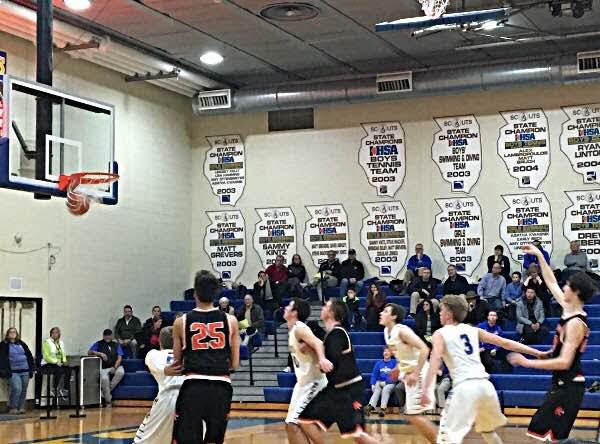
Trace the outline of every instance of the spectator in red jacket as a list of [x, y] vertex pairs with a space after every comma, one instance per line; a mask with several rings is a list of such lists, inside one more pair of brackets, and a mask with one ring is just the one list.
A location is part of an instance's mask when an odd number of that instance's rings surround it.
[[282, 255], [278, 255], [275, 260], [275, 263], [270, 265], [266, 270], [274, 297], [278, 306], [281, 306], [282, 299], [288, 288], [288, 271], [284, 264], [284, 258]]

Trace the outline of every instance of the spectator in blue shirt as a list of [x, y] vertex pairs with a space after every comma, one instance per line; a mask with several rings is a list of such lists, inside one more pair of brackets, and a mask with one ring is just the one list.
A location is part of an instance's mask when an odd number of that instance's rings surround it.
[[114, 339], [112, 329], [105, 329], [103, 333], [103, 339], [93, 344], [88, 351], [88, 355], [99, 357], [101, 361], [102, 368], [100, 373], [101, 391], [105, 406], [110, 406], [112, 401], [112, 395], [111, 393], [123, 378], [125, 373], [122, 364], [123, 351], [120, 345]]
[[[528, 270], [531, 264], [534, 263], [539, 265], [536, 255], [526, 254], [524, 256], [523, 269]], [[550, 264], [550, 256], [548, 252], [544, 250], [539, 239], [535, 239], [532, 243], [541, 251], [547, 263]]]
[[492, 267], [492, 272], [485, 274], [483, 278], [480, 281], [477, 289], [477, 293], [482, 299], [487, 301], [491, 309], [496, 310], [502, 310], [504, 293], [506, 286], [506, 281], [501, 274], [502, 268], [499, 263], [494, 263]]
[[[488, 372], [494, 368], [494, 362], [498, 357], [499, 348], [495, 345], [481, 342], [480, 345], [480, 355], [482, 363]], [[488, 313], [487, 320], [479, 324], [478, 328], [482, 329], [492, 334], [503, 336], [503, 331], [498, 324], [498, 313], [492, 310]]]
[[390, 373], [396, 366], [396, 361], [388, 347], [386, 346], [383, 351], [383, 360], [378, 361], [374, 366], [371, 378], [371, 388], [373, 393], [368, 405], [366, 407], [366, 413], [368, 414], [375, 410], [376, 410], [379, 399], [381, 396], [381, 407], [378, 412], [380, 417], [384, 417], [388, 402], [396, 384], [390, 377]]
[[516, 307], [517, 301], [521, 298], [522, 294], [522, 276], [520, 272], [516, 271], [511, 274], [511, 281], [506, 287], [504, 294], [504, 305], [506, 314], [508, 318], [512, 320], [516, 320]]
[[430, 257], [424, 253], [423, 244], [419, 243], [415, 245], [415, 255], [411, 256], [408, 261], [407, 268], [413, 272], [415, 276], [419, 276], [418, 272], [420, 268], [427, 268], [431, 270], [432, 263]]

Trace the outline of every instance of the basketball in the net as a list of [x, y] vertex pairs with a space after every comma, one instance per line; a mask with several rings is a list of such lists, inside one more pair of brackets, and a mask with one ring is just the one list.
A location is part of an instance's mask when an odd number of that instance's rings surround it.
[[88, 212], [90, 205], [90, 198], [85, 194], [75, 191], [67, 191], [67, 200], [66, 204], [69, 211], [72, 215], [80, 216]]

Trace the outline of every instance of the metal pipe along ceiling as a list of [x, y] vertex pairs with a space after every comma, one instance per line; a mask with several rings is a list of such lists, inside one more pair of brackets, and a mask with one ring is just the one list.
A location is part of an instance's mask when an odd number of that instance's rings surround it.
[[210, 115], [236, 112], [267, 111], [314, 107], [319, 105], [341, 103], [347, 104], [395, 100], [425, 96], [440, 95], [472, 91], [480, 91], [524, 86], [538, 84], [567, 84], [600, 80], [600, 72], [590, 73], [578, 73], [576, 54], [544, 59], [501, 63], [484, 66], [457, 67], [412, 72], [412, 91], [381, 94], [377, 92], [376, 75], [347, 80], [329, 81], [276, 86], [260, 89], [239, 90], [232, 93], [232, 107], [228, 109], [200, 110], [195, 100], [193, 104], [194, 112], [199, 115]]

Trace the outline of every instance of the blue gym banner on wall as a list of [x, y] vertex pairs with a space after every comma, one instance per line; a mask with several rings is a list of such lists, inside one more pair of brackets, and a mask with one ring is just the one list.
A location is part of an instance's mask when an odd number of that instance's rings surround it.
[[0, 137], [4, 136], [4, 130], [3, 126], [4, 116], [3, 91], [3, 80], [6, 73], [6, 67], [7, 55], [5, 51], [0, 51]]

